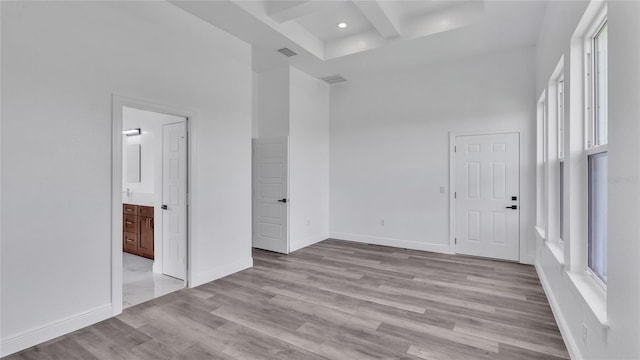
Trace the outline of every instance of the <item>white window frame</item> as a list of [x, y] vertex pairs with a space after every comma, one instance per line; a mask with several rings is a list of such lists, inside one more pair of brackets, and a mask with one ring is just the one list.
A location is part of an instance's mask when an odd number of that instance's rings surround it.
[[545, 135], [547, 140], [543, 150], [546, 152], [546, 165], [545, 163], [546, 177], [545, 181], [546, 189], [546, 242], [549, 249], [560, 263], [564, 263], [564, 242], [560, 232], [560, 219], [562, 215], [560, 209], [561, 201], [559, 197], [560, 193], [559, 176], [559, 164], [562, 160], [561, 140], [562, 134], [560, 130], [564, 125], [560, 123], [564, 117], [563, 98], [564, 92], [562, 89], [564, 78], [564, 54], [559, 60], [548, 82], [546, 102], [547, 112]]
[[[567, 169], [565, 167], [565, 135], [564, 131], [565, 127], [565, 91], [564, 72], [561, 72], [556, 82], [556, 110], [557, 132], [557, 147], [558, 169], [558, 174], [557, 179], [559, 188], [557, 196], [562, 197], [568, 188], [565, 186]], [[567, 226], [566, 222], [567, 218], [564, 216], [566, 203], [564, 199], [560, 198], [558, 203], [564, 206], [559, 206], [558, 229], [558, 242], [562, 249], [564, 246], [564, 235], [562, 230]], [[563, 192], [560, 192], [560, 188], [562, 188]], [[563, 176], [560, 176], [561, 172]], [[561, 179], [563, 183], [560, 183]]]
[[[585, 71], [584, 86], [585, 112], [584, 125], [585, 132], [583, 161], [585, 162], [585, 176], [588, 180], [589, 174], [589, 169], [588, 162], [590, 156], [608, 152], [608, 148], [607, 144], [603, 144], [595, 145], [596, 141], [596, 129], [595, 74], [595, 66], [596, 66], [594, 53], [595, 43], [595, 38], [607, 24], [607, 13], [605, 7], [596, 16], [587, 31], [584, 40], [584, 67]], [[589, 228], [590, 224], [587, 220], [586, 227], [585, 250], [583, 255], [584, 261], [584, 273], [600, 288], [606, 293], [607, 285], [589, 266]], [[587, 211], [589, 211], [589, 203], [590, 197], [588, 185], [584, 191], [587, 207]]]
[[558, 150], [558, 158], [560, 162], [564, 162], [565, 144], [564, 134], [565, 124], [565, 94], [564, 89], [565, 85], [564, 80], [564, 73], [561, 73], [559, 78], [556, 83], [557, 95], [557, 120]]
[[546, 240], [547, 237], [547, 217], [548, 211], [547, 206], [548, 202], [547, 197], [547, 165], [548, 161], [547, 146], [547, 124], [548, 120], [547, 111], [547, 96], [545, 90], [541, 95], [537, 104], [537, 133], [538, 137], [537, 142], [538, 144], [536, 178], [537, 186], [536, 203], [537, 201], [536, 223], [536, 227], [543, 232]]

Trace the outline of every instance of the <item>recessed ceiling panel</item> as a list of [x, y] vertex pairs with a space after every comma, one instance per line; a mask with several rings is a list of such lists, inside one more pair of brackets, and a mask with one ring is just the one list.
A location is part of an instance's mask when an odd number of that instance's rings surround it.
[[[347, 37], [372, 30], [373, 27], [352, 2], [343, 2], [325, 1], [326, 8], [295, 20], [312, 34], [322, 41], [325, 42]], [[341, 29], [336, 25], [341, 22], [347, 23], [347, 28]]]
[[483, 2], [483, 0], [458, 0], [454, 1], [448, 0], [428, 0], [424, 1], [389, 1], [382, 3], [386, 10], [400, 22], [411, 21], [424, 16], [449, 8], [462, 5], [462, 4], [472, 2]]

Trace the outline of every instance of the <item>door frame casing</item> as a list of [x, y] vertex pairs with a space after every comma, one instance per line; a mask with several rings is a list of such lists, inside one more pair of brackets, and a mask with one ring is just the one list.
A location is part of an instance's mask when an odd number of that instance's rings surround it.
[[186, 118], [187, 136], [187, 251], [187, 264], [185, 286], [193, 283], [193, 274], [192, 269], [196, 269], [196, 261], [197, 245], [192, 235], [196, 226], [195, 219], [192, 209], [196, 208], [195, 204], [197, 191], [194, 177], [195, 151], [195, 138], [197, 113], [193, 110], [173, 106], [161, 105], [154, 102], [116, 94], [112, 94], [112, 113], [111, 192], [111, 296], [113, 317], [123, 312], [123, 275], [122, 268], [123, 264], [122, 245], [122, 153], [123, 107], [126, 107], [182, 117]]
[[[449, 134], [449, 218], [449, 245], [451, 254], [457, 254], [455, 241], [456, 233], [456, 203], [455, 194], [456, 190], [455, 185], [456, 181], [455, 174], [455, 164], [456, 159], [455, 155], [456, 137], [467, 136], [499, 135], [508, 134], [517, 134], [519, 140], [518, 144], [519, 148], [518, 188], [519, 193], [518, 195], [521, 199], [522, 187], [522, 133], [519, 131], [503, 131], [469, 132], [456, 132], [450, 131]], [[518, 225], [518, 244], [519, 248], [518, 255], [519, 263], [523, 260], [522, 256], [523, 240], [521, 234], [522, 220], [521, 216], [522, 212], [520, 210]]]

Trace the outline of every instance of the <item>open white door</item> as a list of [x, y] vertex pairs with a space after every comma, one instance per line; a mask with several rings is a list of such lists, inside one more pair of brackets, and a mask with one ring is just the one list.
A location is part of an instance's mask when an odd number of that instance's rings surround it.
[[163, 233], [162, 242], [162, 270], [164, 274], [180, 279], [186, 280], [187, 228], [187, 136], [186, 121], [178, 123], [163, 125], [163, 133], [162, 200]]
[[519, 259], [519, 134], [515, 133], [504, 134], [457, 136], [455, 140], [455, 172], [456, 196], [455, 200], [456, 214], [455, 222], [456, 230], [456, 253], [516, 261]]
[[276, 137], [265, 139], [254, 139], [253, 172], [253, 247], [285, 254], [289, 252], [288, 239], [287, 211], [288, 177], [288, 137]]

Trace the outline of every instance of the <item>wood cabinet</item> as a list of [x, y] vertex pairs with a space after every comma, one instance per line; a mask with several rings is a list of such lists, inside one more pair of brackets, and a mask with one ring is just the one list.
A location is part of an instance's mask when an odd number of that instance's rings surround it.
[[136, 255], [154, 259], [154, 208], [149, 206], [144, 206], [128, 204], [123, 204], [123, 251]]

